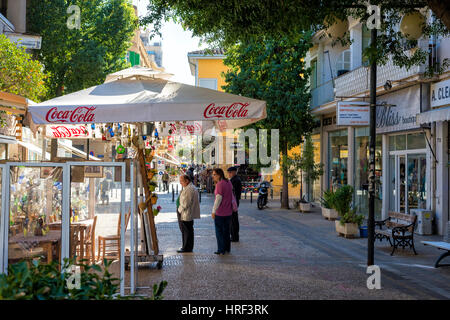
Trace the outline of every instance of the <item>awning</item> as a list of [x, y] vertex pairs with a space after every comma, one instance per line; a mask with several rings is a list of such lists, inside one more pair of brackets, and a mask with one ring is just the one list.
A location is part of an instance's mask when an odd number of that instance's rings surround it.
[[[30, 143], [18, 140], [17, 143], [22, 146], [33, 152], [37, 153], [38, 155], [42, 156], [42, 148], [39, 147]], [[46, 158], [50, 158], [50, 153], [46, 152]]]
[[0, 143], [12, 144], [16, 144], [17, 142], [16, 138], [11, 136], [1, 135], [0, 136]]
[[[58, 145], [62, 147], [68, 151], [73, 153], [81, 157], [86, 158], [87, 154], [84, 152], [72, 146], [68, 145], [64, 143], [60, 140], [58, 138]], [[101, 161], [99, 160], [102, 160], [98, 158], [91, 155], [89, 155], [89, 160]]]
[[450, 119], [450, 106], [448, 107], [436, 109], [418, 114], [416, 118], [416, 122], [419, 126], [421, 124], [428, 123], [442, 121], [449, 121]]
[[[71, 152], [81, 157], [86, 158], [86, 153], [78, 149], [68, 145], [64, 143], [60, 140], [58, 140], [58, 145], [63, 148], [70, 152]], [[37, 153], [38, 155], [42, 156], [42, 148], [40, 147], [27, 142], [17, 140], [17, 143], [22, 146], [33, 152]], [[91, 160], [99, 161], [102, 160], [98, 158], [90, 155], [89, 158]], [[45, 159], [50, 159], [50, 153], [46, 152], [46, 156]]]

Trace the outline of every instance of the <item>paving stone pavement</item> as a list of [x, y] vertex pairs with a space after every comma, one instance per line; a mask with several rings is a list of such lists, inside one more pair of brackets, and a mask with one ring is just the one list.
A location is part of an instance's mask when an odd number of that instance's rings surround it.
[[[181, 235], [176, 218], [175, 205], [170, 194], [160, 194], [158, 203], [163, 209], [156, 218], [157, 231], [160, 250], [164, 257], [163, 267], [159, 271], [154, 264], [140, 264], [138, 275], [138, 294], [148, 295], [150, 287], [164, 279], [169, 283], [164, 293], [165, 299], [227, 300], [231, 299], [244, 300], [257, 299], [289, 300], [296, 299], [450, 299], [450, 268], [433, 268], [434, 262], [442, 251], [424, 246], [419, 242], [426, 237], [417, 236], [415, 243], [419, 255], [415, 256], [408, 250], [399, 250], [391, 257], [388, 242], [376, 243], [375, 263], [381, 267], [381, 290], [369, 290], [366, 283], [369, 276], [366, 272], [367, 239], [345, 239], [336, 235], [334, 223], [323, 219], [317, 207], [310, 213], [301, 213], [295, 210], [281, 210], [279, 200], [269, 201], [269, 208], [258, 210], [255, 201], [242, 200], [239, 211], [240, 227], [240, 242], [232, 244], [231, 255], [217, 256], [213, 254], [217, 247], [213, 222], [210, 215], [214, 196], [202, 194], [201, 219], [194, 222], [195, 244], [193, 253], [178, 254], [176, 250], [181, 246]], [[427, 240], [439, 240], [440, 236], [428, 236]]]

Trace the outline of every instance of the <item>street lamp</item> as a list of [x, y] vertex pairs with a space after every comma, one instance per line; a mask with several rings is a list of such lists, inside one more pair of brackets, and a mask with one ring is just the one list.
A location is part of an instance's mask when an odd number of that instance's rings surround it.
[[[371, 60], [370, 69], [370, 126], [369, 149], [369, 203], [368, 226], [368, 249], [367, 266], [374, 265], [375, 217], [375, 159], [376, 137], [376, 75], [377, 67], [376, 58]], [[410, 40], [416, 40], [420, 38], [422, 34], [423, 16], [418, 11], [414, 11], [405, 15], [402, 20], [400, 25], [401, 31], [405, 37]], [[376, 50], [377, 46], [377, 28], [371, 28], [371, 44]], [[390, 81], [385, 84], [385, 90], [390, 90], [392, 87], [392, 82]]]

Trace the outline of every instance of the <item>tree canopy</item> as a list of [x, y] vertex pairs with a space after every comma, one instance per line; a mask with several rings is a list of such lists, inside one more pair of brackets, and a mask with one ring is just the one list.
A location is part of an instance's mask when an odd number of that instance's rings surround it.
[[[107, 74], [126, 68], [127, 64], [125, 58], [127, 50], [131, 45], [130, 41], [137, 26], [137, 20], [132, 5], [126, 0], [112, 0], [108, 1], [98, 0], [31, 0], [27, 10], [27, 29], [42, 36], [42, 48], [34, 51], [35, 57], [44, 64], [48, 76], [47, 83], [49, 90], [47, 98], [50, 98], [80, 90], [103, 82]], [[78, 5], [81, 11], [80, 16], [80, 28], [69, 29], [67, 22], [72, 15], [66, 11], [70, 5]]]
[[4, 35], [0, 33], [0, 91], [20, 95], [36, 102], [39, 102], [46, 92], [46, 88], [44, 84], [45, 75], [43, 71], [43, 67], [41, 63], [31, 59], [31, 55], [26, 53], [24, 48], [19, 47], [14, 43], [13, 43]]
[[[149, 0], [149, 14], [140, 21], [144, 24], [152, 24], [157, 34], [163, 21], [173, 19], [192, 31], [194, 36], [199, 36], [214, 45], [228, 46], [240, 42], [246, 42], [253, 38], [266, 38], [294, 37], [304, 31], [325, 29], [330, 26], [338, 19], [343, 19], [349, 17], [366, 21], [369, 16], [365, 0], [302, 0], [268, 1], [250, 0], [240, 1], [230, 0], [218, 1], [196, 0]], [[387, 60], [388, 55], [392, 54], [394, 63], [402, 68], [426, 62], [427, 57], [424, 50], [417, 50], [411, 57], [402, 49], [414, 46], [414, 41], [405, 41], [396, 27], [403, 14], [413, 10], [427, 7], [432, 10], [436, 18], [424, 28], [424, 35], [448, 35], [450, 28], [450, 2], [439, 0], [372, 0], [371, 4], [380, 5], [382, 17], [382, 24], [379, 34], [384, 36], [379, 37], [377, 50], [365, 52], [370, 60], [379, 59], [381, 64]]]
[[[267, 104], [267, 118], [250, 125], [254, 128], [273, 129], [279, 129], [279, 140], [284, 163], [286, 160], [288, 148], [294, 147], [300, 144], [303, 136], [312, 130], [314, 123], [309, 106], [310, 96], [309, 92], [308, 77], [310, 70], [306, 69], [304, 58], [311, 45], [311, 34], [305, 34], [296, 38], [268, 39], [264, 41], [252, 41], [246, 44], [235, 45], [228, 50], [224, 62], [230, 69], [225, 75], [226, 85], [222, 87], [227, 92], [243, 95], [249, 97], [265, 100]], [[283, 196], [282, 207], [288, 207], [287, 173], [283, 166]]]

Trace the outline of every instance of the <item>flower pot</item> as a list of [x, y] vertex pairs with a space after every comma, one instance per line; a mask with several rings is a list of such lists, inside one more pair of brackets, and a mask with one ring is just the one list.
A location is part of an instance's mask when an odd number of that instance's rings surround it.
[[360, 233], [360, 237], [363, 238], [367, 238], [368, 236], [368, 227], [366, 226], [361, 226], [360, 228], [359, 226]]
[[310, 203], [304, 203], [300, 202], [299, 205], [299, 210], [302, 212], [307, 212], [311, 211], [312, 206], [311, 205]]
[[155, 174], [154, 172], [150, 171], [148, 171], [147, 173], [147, 177], [150, 181], [152, 179]]
[[338, 214], [336, 210], [334, 209], [326, 208], [322, 207], [322, 215], [325, 219], [332, 220], [336, 220], [338, 218]]
[[344, 223], [344, 225], [341, 225], [339, 220], [336, 220], [335, 222], [336, 232], [340, 235], [345, 237], [346, 238], [352, 238], [358, 235], [359, 233], [358, 223]]
[[152, 205], [156, 204], [158, 198], [156, 197], [151, 197], [151, 203]]

